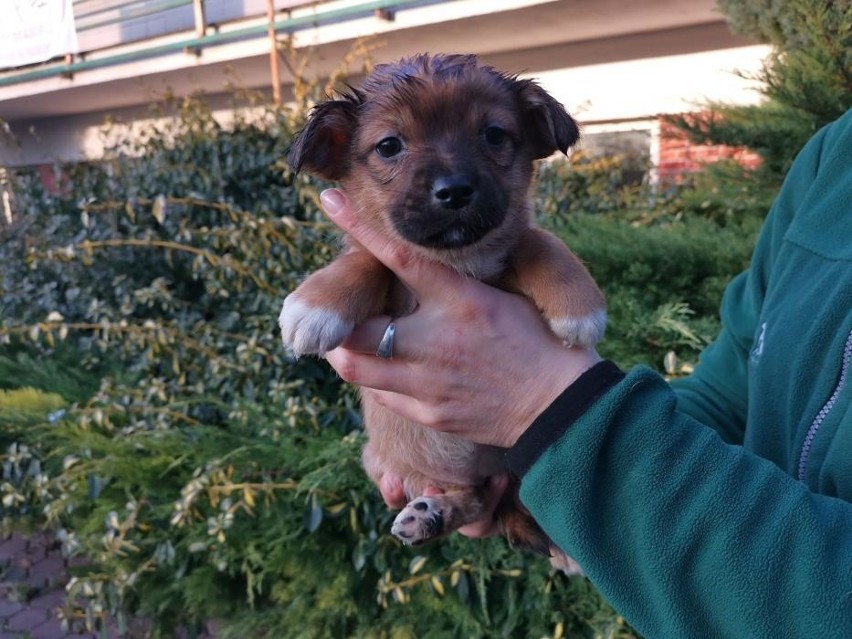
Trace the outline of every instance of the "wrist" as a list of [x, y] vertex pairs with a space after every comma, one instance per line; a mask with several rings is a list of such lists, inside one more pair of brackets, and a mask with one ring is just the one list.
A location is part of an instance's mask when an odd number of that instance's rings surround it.
[[517, 476], [521, 478], [538, 458], [542, 452], [553, 444], [599, 399], [624, 378], [624, 373], [612, 362], [598, 358], [597, 362], [584, 372], [569, 385], [548, 405], [541, 411], [530, 425], [515, 441], [506, 454], [506, 467]]
[[603, 360], [594, 349], [560, 347], [552, 350], [547, 358], [542, 361], [539, 371], [534, 380], [524, 388], [524, 402], [517, 406], [503, 446], [507, 448], [512, 447], [536, 419], [558, 397], [587, 371]]

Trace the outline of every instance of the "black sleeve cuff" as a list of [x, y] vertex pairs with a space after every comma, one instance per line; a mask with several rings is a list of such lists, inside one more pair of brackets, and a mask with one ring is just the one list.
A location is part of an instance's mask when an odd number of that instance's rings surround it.
[[598, 363], [584, 373], [560, 395], [539, 415], [511, 448], [505, 454], [505, 464], [508, 470], [521, 479], [544, 451], [556, 442], [571, 425], [604, 394], [626, 376], [613, 362], [607, 360]]

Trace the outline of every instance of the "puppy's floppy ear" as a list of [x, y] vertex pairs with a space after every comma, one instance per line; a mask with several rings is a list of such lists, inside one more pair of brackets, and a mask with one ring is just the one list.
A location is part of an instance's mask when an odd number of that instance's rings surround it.
[[347, 174], [350, 164], [349, 152], [357, 121], [357, 101], [350, 96], [342, 99], [327, 101], [316, 106], [313, 110], [306, 125], [295, 137], [288, 154], [288, 162], [292, 170], [297, 173], [303, 169], [314, 175], [330, 180], [339, 180]]
[[580, 136], [578, 125], [561, 104], [542, 88], [532, 81], [523, 80], [518, 82], [520, 86], [520, 95], [524, 111], [524, 123], [527, 129], [533, 153], [535, 159], [547, 157], [558, 150], [566, 154], [569, 148], [576, 143]]

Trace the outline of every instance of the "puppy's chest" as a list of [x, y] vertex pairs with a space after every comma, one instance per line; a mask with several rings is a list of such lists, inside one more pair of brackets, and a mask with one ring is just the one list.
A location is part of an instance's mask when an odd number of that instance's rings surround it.
[[[482, 257], [473, 268], [457, 268], [455, 264], [447, 265], [463, 275], [469, 276], [495, 287], [510, 291], [514, 291], [511, 274], [511, 269], [507, 264], [507, 257], [499, 255], [489, 258]], [[408, 315], [415, 311], [418, 303], [416, 299], [404, 284], [394, 277], [393, 283], [389, 290], [385, 305], [385, 313], [393, 317], [400, 317]]]
[[373, 402], [369, 396], [362, 395], [365, 428], [368, 438], [364, 454], [378, 477], [387, 472], [392, 472], [403, 477], [420, 476], [428, 478], [431, 484], [442, 487], [453, 485], [476, 485], [502, 470], [503, 451], [495, 447], [479, 445], [451, 434], [441, 432], [404, 419]]

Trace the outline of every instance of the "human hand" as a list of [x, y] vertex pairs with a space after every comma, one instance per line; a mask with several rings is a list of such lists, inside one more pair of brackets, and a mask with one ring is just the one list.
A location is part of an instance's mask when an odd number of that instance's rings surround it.
[[441, 265], [414, 257], [402, 244], [391, 244], [358, 218], [341, 191], [332, 189], [320, 195], [327, 215], [394, 272], [418, 300], [418, 307], [413, 314], [397, 319], [393, 359], [380, 359], [374, 354], [390, 318], [376, 317], [361, 324], [341, 347], [327, 353], [327, 359], [344, 380], [360, 385], [375, 401], [411, 421], [480, 443], [507, 448], [513, 445], [530, 424], [565, 388], [601, 359], [594, 351], [563, 346], [528, 300], [461, 275]]

